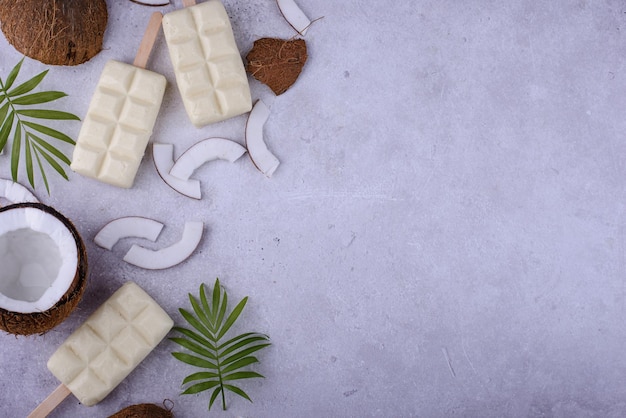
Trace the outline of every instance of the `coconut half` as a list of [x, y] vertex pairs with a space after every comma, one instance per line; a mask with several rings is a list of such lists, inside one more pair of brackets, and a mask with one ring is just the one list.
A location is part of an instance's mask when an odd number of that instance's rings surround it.
[[20, 1], [0, 1], [0, 16], [1, 28], [7, 40], [17, 50], [27, 56], [49, 65], [76, 65], [86, 62], [101, 51], [108, 18], [107, 4], [105, 0], [24, 0]]
[[87, 255], [82, 239], [71, 222], [56, 210], [43, 204], [29, 202], [10, 205], [0, 208], [0, 265], [2, 269], [0, 276], [0, 328], [12, 334], [27, 335], [48, 331], [66, 319], [81, 299], [87, 279]]
[[174, 416], [170, 408], [161, 407], [154, 404], [144, 403], [129, 406], [108, 417], [111, 418], [173, 418]]

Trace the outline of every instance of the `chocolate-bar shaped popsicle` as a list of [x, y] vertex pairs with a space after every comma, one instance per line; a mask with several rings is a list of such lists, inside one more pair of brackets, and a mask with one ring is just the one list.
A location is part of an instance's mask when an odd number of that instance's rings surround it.
[[123, 188], [131, 188], [152, 132], [155, 122], [160, 109], [167, 81], [163, 75], [142, 68], [146, 63], [162, 19], [161, 12], [154, 12], [136, 58], [133, 65], [111, 60], [106, 63], [92, 98], [75, 146], [71, 169], [82, 175]]
[[[163, 18], [163, 30], [179, 90], [183, 100], [184, 106], [191, 121], [197, 128], [227, 119], [250, 111], [252, 104], [248, 80], [240, 53], [237, 47], [229, 18], [223, 5], [219, 0], [211, 0], [190, 6], [166, 14]], [[192, 4], [195, 2], [187, 0], [184, 4]]]
[[168, 315], [146, 292], [133, 282], [127, 282], [96, 310], [79, 328], [75, 330], [50, 358], [47, 365], [49, 369], [62, 383], [57, 390], [62, 392], [55, 400], [46, 399], [29, 417], [44, 417], [71, 392], [84, 405], [91, 406], [101, 401], [131, 373], [135, 368], [159, 343], [173, 327], [173, 321]]

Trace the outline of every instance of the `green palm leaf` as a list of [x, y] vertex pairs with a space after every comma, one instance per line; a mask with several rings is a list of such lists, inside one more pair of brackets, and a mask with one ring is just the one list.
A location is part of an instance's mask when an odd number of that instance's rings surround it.
[[217, 365], [207, 360], [194, 356], [189, 355], [185, 353], [175, 352], [172, 353], [174, 357], [183, 362], [197, 367], [212, 369], [218, 369]]
[[43, 71], [25, 82], [13, 87], [19, 75], [24, 58], [11, 70], [4, 83], [0, 77], [0, 104], [4, 103], [0, 109], [0, 152], [7, 144], [12, 132], [11, 167], [12, 180], [17, 181], [19, 166], [23, 156], [28, 180], [31, 186], [35, 188], [33, 154], [46, 189], [49, 194], [49, 186], [43, 163], [44, 161], [62, 177], [68, 179], [66, 172], [62, 165], [70, 166], [70, 159], [49, 140], [55, 140], [75, 145], [74, 139], [54, 128], [34, 122], [36, 120], [79, 121], [78, 117], [71, 113], [62, 111], [38, 108], [23, 108], [29, 106], [52, 102], [66, 96], [64, 92], [54, 91], [46, 91], [32, 92], [43, 81], [49, 70]]
[[198, 372], [188, 376], [183, 380], [183, 384], [189, 383], [189, 382], [197, 380], [202, 380], [218, 378], [219, 374], [211, 372]]
[[221, 356], [225, 356], [236, 350], [245, 346], [251, 343], [259, 341], [266, 341], [267, 337], [260, 335], [255, 335], [255, 336], [248, 338], [243, 339], [237, 343], [230, 346], [228, 348], [221, 352]]
[[0, 108], [0, 122], [2, 122], [4, 121], [9, 109], [9, 103], [7, 102], [1, 107]]
[[29, 92], [39, 85], [49, 70], [45, 70], [45, 71], [37, 75], [31, 79], [20, 85], [13, 90], [5, 94], [10, 98], [18, 96]]
[[234, 371], [252, 364], [258, 363], [258, 359], [256, 357], [250, 356], [249, 357], [245, 357], [233, 362], [228, 366], [223, 369], [223, 373], [229, 373]]
[[172, 341], [193, 352], [202, 356], [215, 360], [217, 359], [216, 355], [210, 351], [199, 345], [193, 342], [183, 338], [171, 338], [171, 342]]
[[213, 344], [204, 338], [200, 335], [188, 329], [183, 328], [179, 327], [174, 327], [174, 331], [180, 332], [182, 334], [196, 341], [214, 351], [218, 350]]
[[185, 310], [181, 308], [179, 311], [185, 320], [203, 335], [209, 339], [209, 340], [214, 342], [215, 340], [213, 333], [209, 330], [196, 318], [192, 314]]
[[56, 91], [48, 91], [44, 92], [39, 92], [15, 98], [11, 101], [15, 104], [22, 105], [29, 105], [46, 103], [67, 96], [67, 94], [62, 92]]
[[[222, 338], [231, 327], [237, 319], [241, 313], [247, 302], [248, 297], [245, 297], [233, 310], [227, 319], [223, 326], [220, 327], [219, 333], [217, 337], [218, 339]], [[223, 319], [223, 315], [221, 315], [220, 322], [221, 324], [221, 319]], [[223, 297], [226, 298], [226, 295]], [[226, 303], [223, 304], [226, 306]], [[224, 310], [225, 312], [225, 307]]]
[[23, 121], [22, 123], [27, 126], [41, 133], [70, 144], [75, 145], [75, 141], [68, 136], [56, 130], [43, 125], [42, 125], [27, 121]]
[[40, 147], [37, 144], [33, 143], [33, 146], [44, 158], [61, 176], [67, 180], [68, 180], [68, 177], [62, 167], [56, 160]]
[[62, 161], [69, 166], [71, 161], [61, 152], [50, 144], [46, 142], [42, 139], [32, 133], [27, 132], [27, 137], [41, 147]]
[[183, 394], [195, 394], [213, 389], [211, 395], [208, 407], [209, 411], [217, 398], [221, 394], [223, 410], [226, 410], [225, 392], [229, 391], [251, 401], [250, 397], [241, 389], [225, 382], [255, 378], [263, 378], [262, 374], [242, 368], [258, 363], [258, 359], [250, 355], [270, 345], [268, 336], [260, 333], [249, 332], [221, 341], [239, 318], [249, 298], [242, 299], [228, 315], [228, 297], [226, 291], [222, 288], [217, 278], [209, 301], [203, 283], [200, 286], [198, 299], [190, 294], [189, 298], [193, 313], [181, 308], [180, 313], [194, 330], [175, 326], [174, 330], [183, 336], [169, 339], [194, 354], [175, 352], [171, 353], [177, 360], [205, 370], [188, 375], [183, 381], [183, 385], [193, 383], [184, 390]]
[[203, 310], [197, 300], [189, 293], [189, 297], [193, 310], [197, 317], [211, 334], [211, 335], [215, 335], [214, 323]]
[[26, 140], [25, 155], [26, 165], [27, 175], [29, 182], [30, 183], [34, 183], [33, 163], [32, 160], [32, 146], [30, 142]]
[[252, 402], [251, 398], [242, 390], [240, 388], [230, 385], [226, 385], [225, 383], [224, 388], [229, 390], [234, 393], [238, 394], [239, 396], [243, 397], [249, 401]]
[[19, 121], [14, 132], [13, 144], [11, 158], [11, 166], [12, 178], [14, 182], [17, 182], [17, 169], [19, 161], [20, 152], [21, 146], [21, 127]]
[[21, 68], [24, 58], [22, 58], [11, 71], [8, 76], [3, 86], [3, 90], [7, 90], [11, 88]]
[[218, 386], [214, 391], [211, 396], [209, 404], [209, 411], [217, 397], [220, 393], [223, 393], [223, 388], [220, 386]]
[[238, 380], [252, 378], [261, 378], [265, 377], [258, 373], [251, 371], [245, 371], [241, 372], [237, 372], [224, 376], [223, 375], [223, 380], [226, 381]]
[[206, 382], [199, 383], [191, 386], [184, 391], [183, 394], [195, 394], [212, 388], [220, 384], [219, 383], [218, 381], [208, 381]]
[[225, 359], [222, 363], [223, 365], [227, 365], [232, 363], [245, 357], [269, 345], [270, 344], [261, 344], [259, 345], [255, 345], [240, 351]]
[[17, 111], [18, 114], [23, 116], [42, 119], [55, 120], [79, 120], [79, 118], [71, 113], [60, 111], [51, 110], [33, 109], [22, 109]]
[[12, 110], [7, 117], [3, 124], [0, 128], [0, 152], [6, 144], [12, 128], [14, 120], [15, 114]]

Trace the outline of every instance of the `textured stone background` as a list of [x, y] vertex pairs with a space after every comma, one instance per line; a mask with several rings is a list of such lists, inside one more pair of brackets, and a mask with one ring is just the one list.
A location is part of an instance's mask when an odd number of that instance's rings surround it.
[[[155, 172], [149, 148], [132, 190], [122, 190], [71, 174], [69, 183], [54, 177], [49, 197], [42, 186], [35, 193], [74, 221], [88, 244], [91, 272], [87, 292], [76, 313], [47, 335], [25, 338], [0, 335], [0, 417], [24, 416], [58, 385], [44, 364], [60, 343], [123, 282], [134, 279], [180, 323], [177, 308], [188, 304], [186, 295], [219, 276], [233, 300], [251, 296], [238, 330], [269, 333], [274, 346], [259, 355], [261, 363], [254, 368], [267, 378], [242, 384], [255, 403], [231, 396], [228, 412], [215, 407], [211, 414], [218, 417], [621, 417], [626, 416], [625, 291], [625, 196], [626, 6], [618, 0], [583, 1], [346, 1], [297, 0], [310, 18], [322, 17], [306, 35], [310, 57], [299, 80], [285, 95], [274, 97], [268, 88], [251, 80], [253, 98], [262, 98], [272, 110], [265, 128], [266, 141], [282, 163], [271, 180], [261, 175], [245, 157], [233, 164], [220, 162], [203, 166], [195, 175], [202, 182], [203, 200], [194, 202], [172, 191]], [[173, 401], [176, 417], [205, 417], [209, 395], [179, 397], [181, 380], [193, 370], [169, 356], [175, 345], [165, 340], [106, 400], [89, 410], [70, 397], [54, 412], [53, 417], [104, 417], [132, 403]], [[199, 249], [184, 265], [151, 273], [120, 261], [133, 240], [123, 241], [111, 253], [93, 245], [94, 234], [111, 219], [130, 215], [148, 216], [166, 223], [158, 245], [177, 242], [185, 220], [202, 219], [207, 227]], [[53, 67], [42, 86], [70, 93], [57, 106], [83, 116], [104, 63], [111, 58], [131, 63], [151, 9], [123, 0], [110, 0], [105, 50], [85, 65], [69, 68]], [[152, 141], [174, 143], [177, 155], [200, 139], [219, 135], [243, 142], [245, 115], [198, 130], [189, 123], [179, 98], [164, 41], [160, 38], [148, 67], [165, 75], [170, 82]], [[262, 36], [289, 38], [294, 35], [272, 0], [225, 1], [242, 55]], [[4, 77], [21, 56], [0, 37], [0, 75]], [[27, 59], [22, 72], [31, 76], [46, 67]], [[9, 155], [0, 155], [0, 177], [10, 177]], [[81, 125], [73, 122], [62, 127], [75, 138]]]

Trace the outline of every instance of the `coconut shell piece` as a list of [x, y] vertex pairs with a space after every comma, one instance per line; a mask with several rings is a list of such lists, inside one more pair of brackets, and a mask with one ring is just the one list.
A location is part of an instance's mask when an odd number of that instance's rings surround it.
[[154, 404], [146, 403], [129, 406], [110, 416], [109, 418], [173, 418], [174, 416], [170, 409], [163, 408]]
[[14, 209], [32, 207], [48, 213], [54, 216], [64, 224], [73, 236], [77, 246], [77, 252], [78, 262], [75, 276], [69, 288], [57, 303], [48, 310], [41, 312], [25, 313], [13, 312], [0, 308], [0, 329], [9, 333], [17, 335], [24, 335], [41, 334], [53, 328], [61, 323], [74, 311], [81, 299], [86, 287], [88, 266], [86, 249], [81, 237], [72, 222], [53, 208], [41, 203], [29, 203], [11, 204], [0, 208], [0, 212]]
[[77, 65], [87, 61], [102, 50], [102, 44], [108, 18], [106, 0], [0, 0], [0, 27], [9, 43], [24, 55], [50, 65]]
[[307, 50], [305, 41], [302, 39], [284, 40], [275, 38], [262, 38], [255, 41], [252, 48], [246, 57], [247, 61], [246, 69], [248, 73], [261, 82], [267, 85], [277, 95], [284, 93], [287, 89], [293, 85], [299, 76], [307, 59]]

